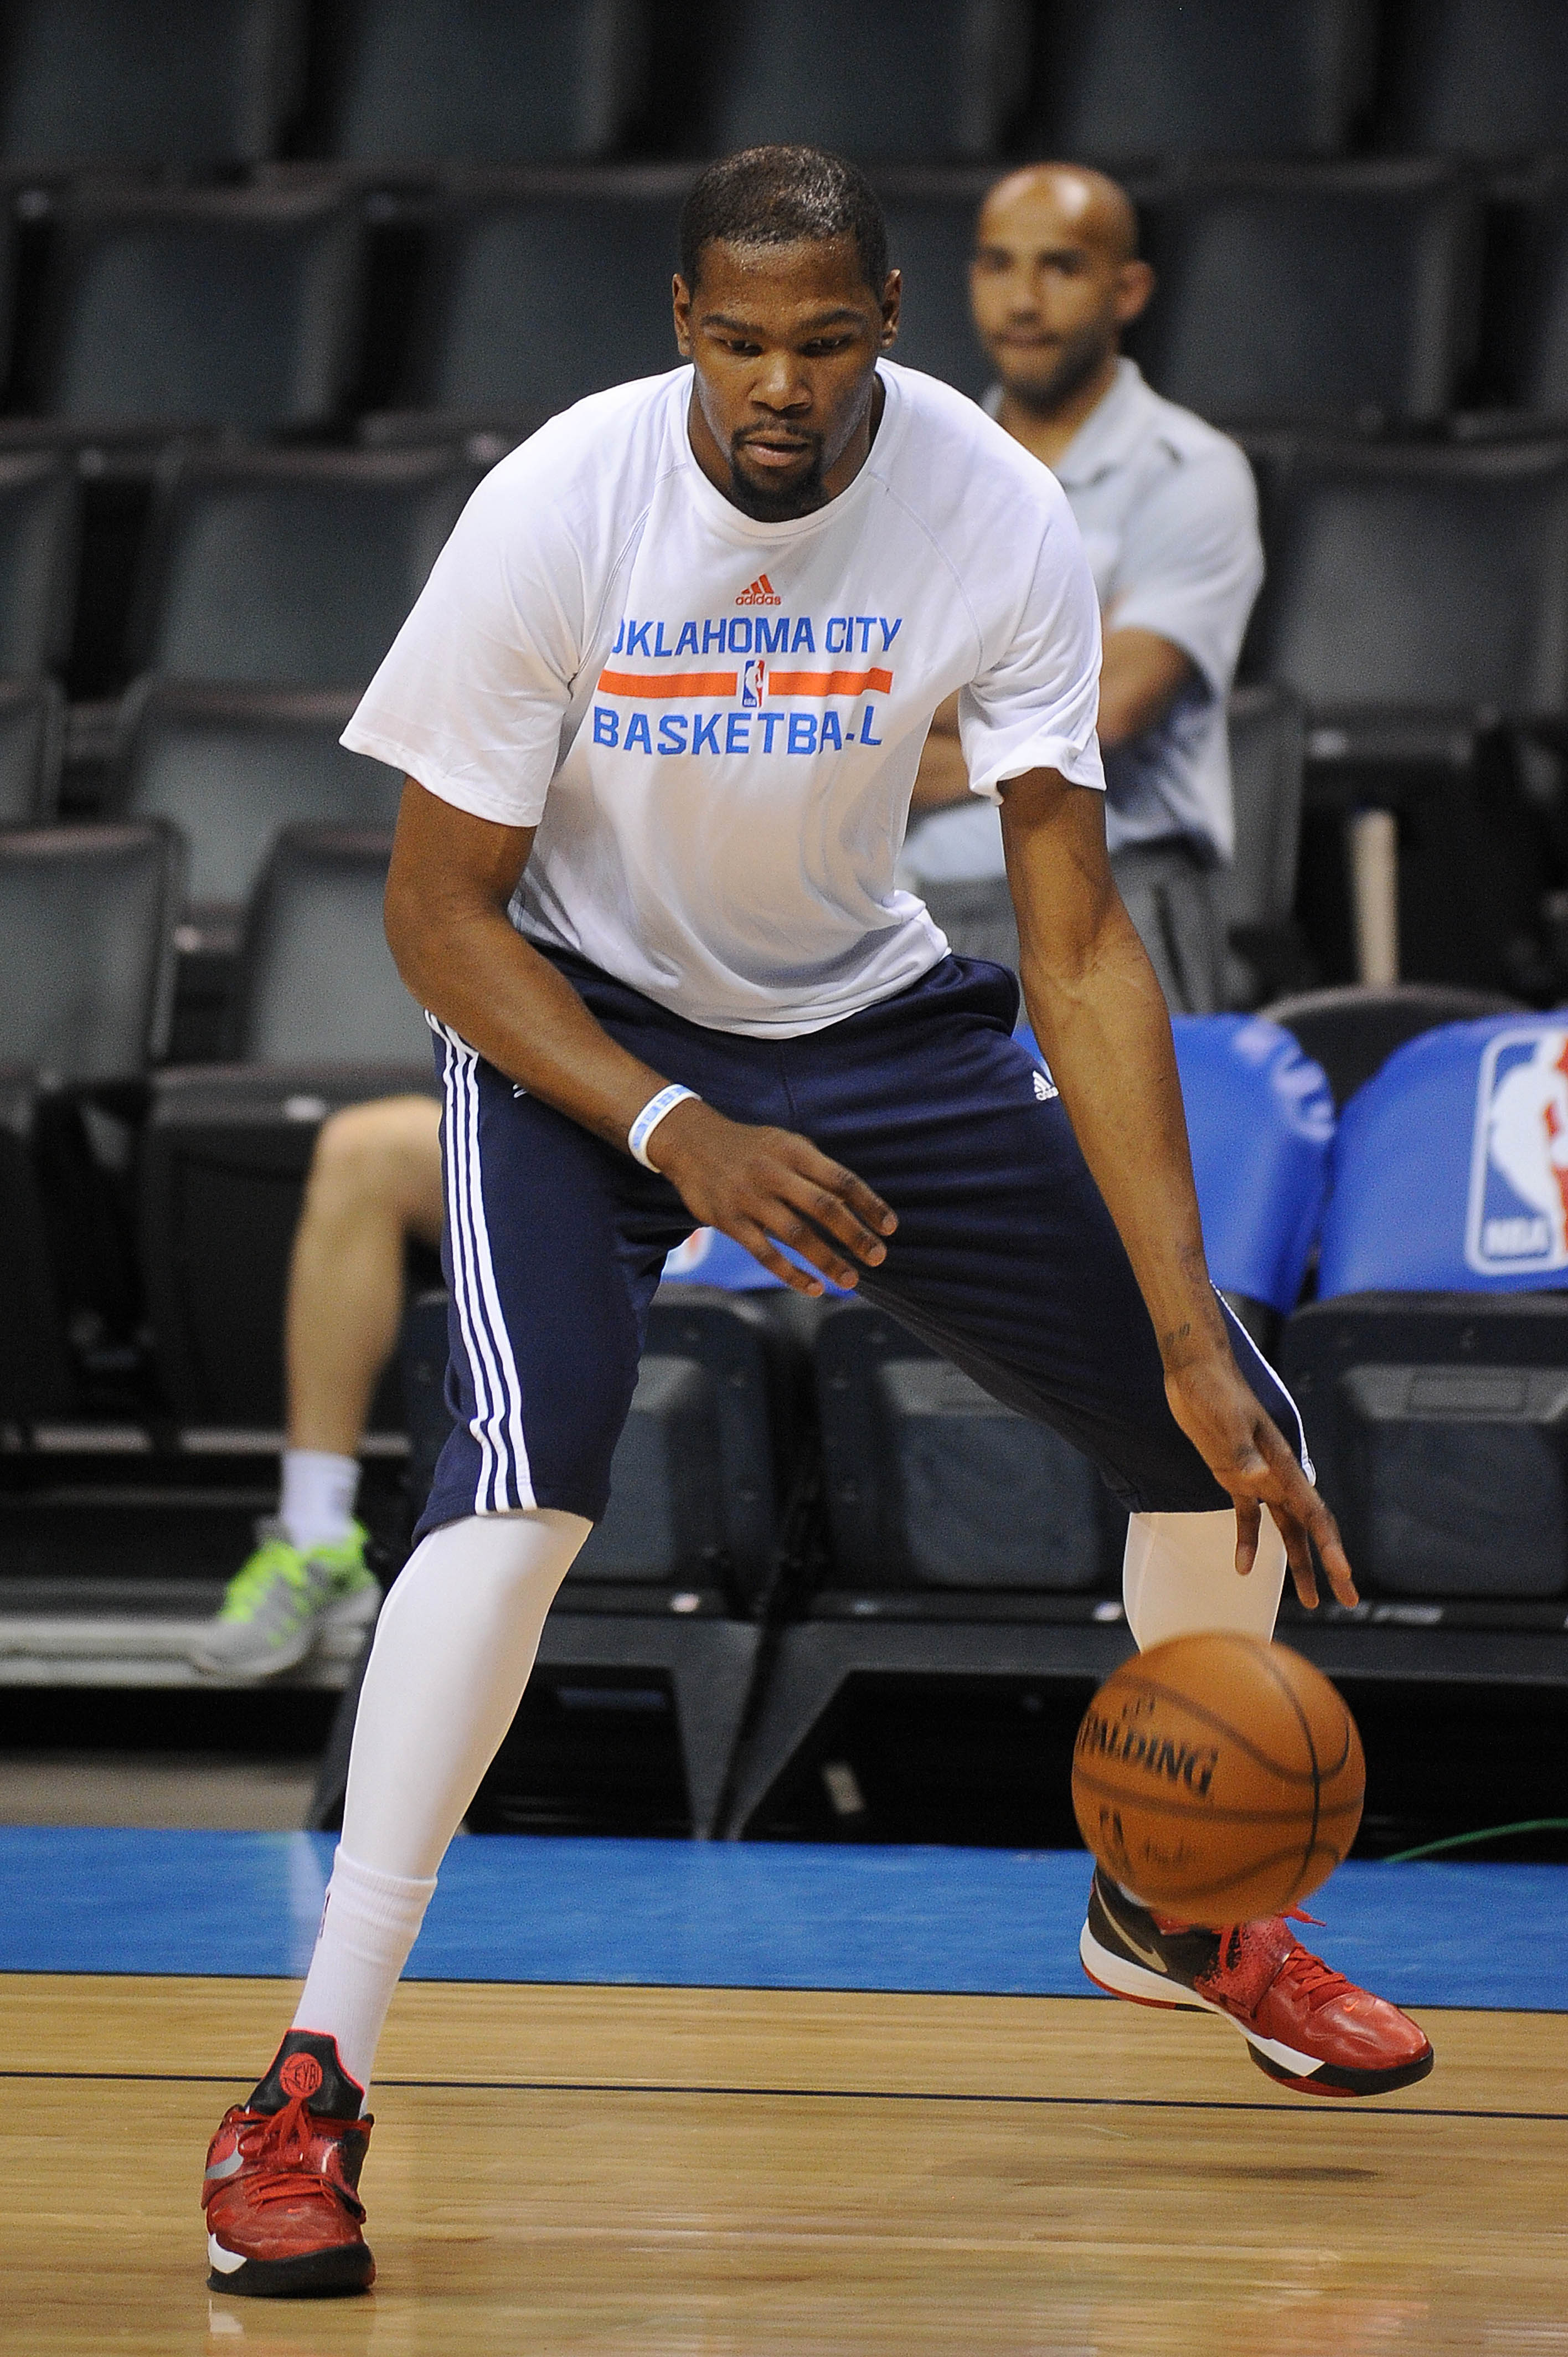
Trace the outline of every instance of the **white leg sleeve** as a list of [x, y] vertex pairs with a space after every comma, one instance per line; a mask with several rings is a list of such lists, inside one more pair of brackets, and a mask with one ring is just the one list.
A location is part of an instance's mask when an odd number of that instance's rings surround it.
[[1236, 1523], [1232, 1508], [1211, 1512], [1137, 1513], [1130, 1517], [1123, 1566], [1123, 1602], [1128, 1622], [1140, 1651], [1181, 1635], [1213, 1630], [1232, 1630], [1270, 1639], [1276, 1619], [1286, 1566], [1283, 1541], [1266, 1511], [1262, 1514], [1256, 1561], [1245, 1578], [1235, 1571]]
[[340, 1848], [295, 2026], [335, 2036], [345, 2069], [365, 2086], [386, 2009], [434, 1889], [437, 1867], [511, 1720], [534, 1663], [543, 1622], [561, 1582], [592, 1526], [585, 1519], [561, 1510], [542, 1510], [469, 1518], [435, 1532], [422, 1543], [391, 1591], [378, 1627], [357, 1716]]

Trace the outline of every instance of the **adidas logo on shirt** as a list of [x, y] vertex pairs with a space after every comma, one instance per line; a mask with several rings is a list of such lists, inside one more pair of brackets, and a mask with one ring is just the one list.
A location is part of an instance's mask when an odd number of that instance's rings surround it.
[[744, 591], [736, 597], [735, 604], [743, 607], [779, 607], [782, 600], [774, 591], [767, 575], [762, 574]]

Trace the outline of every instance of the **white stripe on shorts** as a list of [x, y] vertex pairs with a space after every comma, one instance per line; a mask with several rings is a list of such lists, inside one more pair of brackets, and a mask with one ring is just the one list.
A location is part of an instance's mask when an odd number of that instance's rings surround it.
[[479, 1141], [478, 1054], [446, 1026], [426, 1016], [446, 1046], [447, 1209], [455, 1300], [474, 1388], [475, 1412], [468, 1423], [481, 1455], [474, 1512], [483, 1513], [533, 1509], [536, 1505], [523, 1427], [521, 1385], [499, 1301], [485, 1213]]

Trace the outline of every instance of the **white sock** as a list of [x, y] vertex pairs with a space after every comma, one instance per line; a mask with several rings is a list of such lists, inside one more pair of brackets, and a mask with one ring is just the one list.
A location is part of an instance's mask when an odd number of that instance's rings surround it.
[[313, 1547], [338, 1544], [351, 1535], [360, 1469], [357, 1458], [317, 1450], [285, 1448], [282, 1459], [282, 1480], [278, 1516], [290, 1544], [304, 1554]]
[[543, 1622], [561, 1582], [592, 1526], [586, 1519], [559, 1509], [470, 1517], [431, 1534], [413, 1553], [382, 1608], [359, 1705], [349, 1767], [342, 1837], [323, 1921], [295, 2026], [336, 2037], [344, 2065], [368, 2092], [374, 2052], [390, 2000], [431, 1895], [441, 1858], [511, 1722], [535, 1658]]
[[1263, 1512], [1255, 1564], [1244, 1578], [1235, 1569], [1236, 1522], [1232, 1508], [1197, 1513], [1135, 1513], [1130, 1517], [1123, 1566], [1123, 1602], [1129, 1626], [1140, 1651], [1184, 1634], [1213, 1630], [1233, 1630], [1269, 1639], [1273, 1634], [1287, 1566], [1283, 1542], [1270, 1516]]
[[410, 1878], [377, 1871], [351, 1857], [340, 1845], [336, 1854], [320, 1929], [308, 1975], [292, 2026], [334, 2036], [342, 2067], [368, 2093], [374, 2053], [392, 1994], [414, 1942], [436, 1885], [435, 1878]]

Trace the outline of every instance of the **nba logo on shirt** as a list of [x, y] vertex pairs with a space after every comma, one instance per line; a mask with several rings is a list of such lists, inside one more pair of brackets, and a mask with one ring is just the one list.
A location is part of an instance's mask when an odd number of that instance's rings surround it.
[[1568, 1266], [1568, 1029], [1534, 1027], [1503, 1033], [1488, 1043], [1482, 1060], [1477, 1098], [1466, 1243], [1466, 1265], [1483, 1275], [1544, 1273]]
[[741, 699], [744, 708], [760, 708], [765, 697], [767, 667], [764, 658], [755, 657], [746, 662], [741, 674]]

